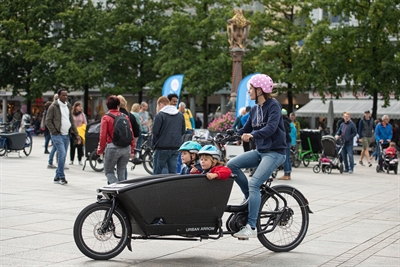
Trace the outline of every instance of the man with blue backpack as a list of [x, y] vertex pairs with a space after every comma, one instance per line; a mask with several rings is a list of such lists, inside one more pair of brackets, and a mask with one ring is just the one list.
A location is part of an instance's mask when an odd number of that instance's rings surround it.
[[[115, 183], [126, 179], [125, 170], [128, 162], [131, 157], [132, 159], [134, 155], [135, 143], [134, 136], [130, 122], [128, 117], [119, 111], [120, 101], [118, 97], [114, 95], [112, 95], [107, 98], [106, 105], [109, 110], [101, 120], [99, 144], [98, 146], [97, 153], [101, 158], [104, 154], [104, 172], [109, 184]], [[115, 174], [114, 167], [117, 166], [117, 177]]]

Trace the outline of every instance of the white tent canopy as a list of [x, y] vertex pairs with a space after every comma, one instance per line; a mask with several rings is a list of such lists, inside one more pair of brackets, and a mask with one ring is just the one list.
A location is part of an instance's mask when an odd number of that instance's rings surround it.
[[[346, 111], [350, 113], [352, 118], [361, 118], [364, 116], [364, 112], [368, 110], [372, 113], [373, 100], [354, 100], [338, 99], [340, 100], [332, 99], [333, 104], [334, 116], [336, 118], [342, 118], [342, 113]], [[331, 100], [327, 99], [325, 104], [319, 99], [314, 99], [296, 111], [295, 113], [297, 117], [328, 117], [329, 101]], [[400, 101], [394, 100], [390, 100], [390, 107], [383, 108], [384, 100], [378, 100], [378, 104], [377, 117], [380, 118], [384, 115], [389, 115], [390, 119], [400, 119]]]

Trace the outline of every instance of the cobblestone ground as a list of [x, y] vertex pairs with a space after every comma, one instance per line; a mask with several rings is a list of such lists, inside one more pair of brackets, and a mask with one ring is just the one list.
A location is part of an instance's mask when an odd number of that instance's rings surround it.
[[[35, 136], [32, 155], [19, 158], [16, 152], [0, 159], [0, 266], [180, 266], [372, 266], [400, 266], [400, 251], [399, 175], [382, 173], [377, 174], [374, 167], [356, 166], [353, 174], [340, 174], [338, 170], [333, 170], [330, 175], [313, 173], [314, 162], [308, 167], [293, 168], [292, 181], [274, 181], [273, 185], [282, 183], [291, 185], [299, 189], [308, 198], [312, 212], [308, 233], [301, 245], [289, 253], [274, 253], [264, 248], [258, 240], [240, 241], [230, 236], [225, 236], [219, 240], [205, 240], [201, 242], [165, 241], [142, 240], [132, 242], [133, 253], [126, 249], [117, 257], [108, 261], [94, 261], [84, 256], [75, 245], [72, 233], [73, 224], [78, 213], [86, 206], [96, 201], [96, 189], [106, 184], [105, 174], [95, 172], [88, 166], [82, 171], [82, 166], [72, 165], [66, 172], [68, 185], [63, 186], [53, 183], [54, 170], [47, 169], [47, 155], [43, 154], [44, 138]], [[241, 203], [242, 195], [237, 185], [234, 185], [229, 203]], [[147, 175], [142, 167], [138, 166], [134, 171], [128, 170], [130, 180]], [[354, 161], [358, 163], [358, 155]], [[278, 176], [284, 175], [279, 171]]]

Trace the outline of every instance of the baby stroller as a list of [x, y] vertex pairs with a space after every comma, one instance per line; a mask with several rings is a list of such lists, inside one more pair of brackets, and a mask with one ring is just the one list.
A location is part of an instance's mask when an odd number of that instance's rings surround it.
[[323, 173], [330, 174], [332, 171], [332, 169], [338, 169], [343, 174], [343, 166], [341, 153], [343, 146], [343, 142], [340, 142], [340, 146], [336, 143], [336, 139], [330, 135], [326, 135], [321, 137], [321, 142], [323, 150], [318, 160], [318, 164], [313, 167], [313, 171], [318, 174], [322, 170]]
[[94, 121], [96, 122], [89, 123], [86, 128], [85, 137], [85, 153], [86, 159], [84, 164], [83, 169], [84, 170], [86, 166], [86, 162], [89, 161], [89, 163], [93, 170], [101, 172], [103, 169], [103, 165], [102, 161], [96, 152], [99, 141], [100, 133], [100, 121]]
[[390, 145], [387, 143], [381, 144], [380, 142], [379, 147], [381, 152], [376, 170], [378, 173], [386, 171], [389, 175], [390, 171], [394, 171], [395, 174], [399, 173], [398, 172], [398, 161], [397, 154], [393, 156], [389, 155], [386, 155], [386, 148]]

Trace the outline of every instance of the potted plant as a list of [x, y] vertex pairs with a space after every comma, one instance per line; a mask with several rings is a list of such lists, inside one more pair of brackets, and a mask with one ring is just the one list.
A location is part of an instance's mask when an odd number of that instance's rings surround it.
[[227, 112], [227, 113], [223, 115], [219, 118], [217, 118], [210, 122], [208, 126], [208, 129], [211, 134], [214, 133], [220, 133], [224, 132], [229, 129], [232, 129], [235, 119], [234, 115], [230, 112]]

